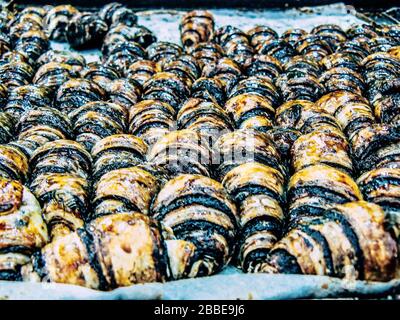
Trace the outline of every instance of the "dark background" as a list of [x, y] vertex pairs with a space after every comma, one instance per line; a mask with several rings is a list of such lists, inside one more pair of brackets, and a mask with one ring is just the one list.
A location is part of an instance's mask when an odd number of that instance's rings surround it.
[[[125, 1], [121, 0], [117, 2], [123, 3], [133, 8], [143, 9], [146, 8], [200, 8], [204, 7], [211, 8], [226, 8], [230, 7], [241, 8], [275, 8], [308, 6], [328, 4], [339, 2], [343, 2], [354, 5], [358, 7], [387, 7], [400, 6], [400, 0], [385, 0], [381, 1], [375, 0], [345, 0], [341, 1], [335, 0], [141, 0]], [[24, 5], [29, 4], [39, 5], [44, 4], [50, 4], [54, 5], [61, 4], [69, 4], [81, 7], [89, 7], [100, 6], [113, 1], [93, 0], [66, 0], [62, 1], [56, 0], [50, 1], [52, 0], [16, 0], [15, 3]]]

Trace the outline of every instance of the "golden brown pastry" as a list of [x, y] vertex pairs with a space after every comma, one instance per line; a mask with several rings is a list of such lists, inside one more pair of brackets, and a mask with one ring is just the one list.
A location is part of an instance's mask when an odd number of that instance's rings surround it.
[[218, 139], [214, 146], [215, 152], [215, 157], [214, 162], [218, 176], [221, 179], [233, 168], [241, 164], [251, 162], [258, 162], [271, 167], [279, 171], [285, 176], [287, 175], [287, 169], [283, 162], [275, 144], [270, 135], [256, 130], [244, 129], [240, 129], [223, 135]]
[[0, 176], [11, 179], [18, 180], [24, 182], [27, 180], [29, 168], [28, 159], [26, 155], [17, 148], [11, 145], [0, 145]]
[[188, 129], [184, 129], [182, 130], [172, 131], [161, 138], [155, 143], [149, 151], [147, 156], [147, 160], [152, 163], [165, 169], [171, 176], [175, 176], [184, 173], [201, 174], [205, 176], [210, 176], [213, 154], [208, 142], [199, 132]]
[[131, 107], [129, 114], [129, 132], [136, 136], [142, 138], [150, 147], [161, 138], [175, 128], [175, 123], [174, 119], [177, 112], [168, 104], [157, 100], [143, 100]]
[[293, 221], [301, 220], [309, 216], [319, 216], [323, 214], [324, 210], [329, 208], [333, 205], [364, 199], [355, 181], [346, 173], [338, 169], [322, 164], [318, 164], [307, 167], [296, 172], [289, 180], [287, 195], [288, 199], [290, 220]]
[[137, 167], [130, 167], [120, 169], [112, 170], [102, 176], [98, 182], [94, 186], [94, 197], [92, 200], [92, 205], [94, 210], [93, 217], [112, 214], [129, 210], [142, 213], [147, 215], [149, 212], [149, 207], [153, 197], [158, 190], [158, 181], [153, 175], [141, 168]]
[[23, 280], [64, 283], [83, 286], [94, 289], [109, 290], [119, 287], [148, 282], [161, 282], [169, 279], [170, 275], [166, 246], [158, 222], [140, 213], [130, 211], [97, 218], [88, 224], [86, 230], [82, 229], [56, 238], [33, 257], [33, 262], [22, 269]]
[[291, 150], [292, 158], [292, 163], [294, 171], [298, 171], [308, 166], [316, 164], [326, 164], [344, 171], [350, 174], [353, 172], [353, 165], [349, 155], [349, 146], [347, 141], [342, 132], [336, 129], [333, 129], [329, 131], [317, 130], [301, 136], [294, 142]]
[[296, 273], [334, 276], [353, 280], [357, 279], [373, 281], [388, 281], [394, 277], [397, 264], [397, 249], [396, 242], [385, 228], [385, 215], [382, 209], [377, 205], [362, 201], [358, 201], [336, 206], [325, 211], [321, 217], [315, 217], [304, 223], [298, 224], [283, 237], [273, 248], [263, 271], [270, 272]]
[[112, 170], [131, 167], [142, 164], [145, 162], [146, 155], [148, 148], [147, 144], [141, 139], [135, 136], [126, 134], [120, 134], [118, 135], [113, 135], [105, 138], [97, 142], [93, 147], [91, 151], [93, 161], [92, 178], [94, 183], [98, 181], [101, 176]]
[[43, 206], [43, 216], [51, 231], [53, 237], [59, 234], [67, 233], [83, 226], [84, 220], [88, 214], [89, 204], [89, 190], [90, 186], [89, 175], [91, 168], [91, 156], [80, 144], [74, 141], [66, 140], [57, 140], [45, 144], [36, 150], [32, 155], [30, 162], [32, 173], [30, 187], [33, 192]]
[[105, 279], [107, 286], [111, 289], [122, 286], [127, 286], [138, 283], [157, 282], [163, 282], [170, 277], [167, 252], [159, 224], [154, 220], [142, 214], [136, 213], [129, 212], [100, 217], [89, 223], [87, 227], [93, 238], [93, 248], [96, 253], [96, 257], [102, 274]]
[[223, 108], [216, 104], [208, 101], [205, 101], [199, 98], [190, 98], [184, 102], [177, 115], [177, 123], [179, 129], [189, 129], [200, 132], [211, 144], [221, 135], [226, 132], [232, 131], [233, 125], [227, 112]]
[[280, 106], [276, 111], [276, 116], [275, 120], [277, 125], [279, 126], [292, 128], [300, 131], [303, 133], [308, 133], [313, 131], [322, 126], [332, 126], [341, 129], [335, 118], [324, 110], [315, 105], [315, 104], [305, 100], [292, 100], [294, 101], [289, 101]]
[[213, 16], [210, 12], [203, 10], [195, 10], [186, 13], [182, 18], [179, 27], [181, 35], [181, 41], [187, 52], [191, 52], [192, 49], [196, 44], [206, 42], [213, 37], [214, 29], [215, 22]]
[[228, 172], [225, 176], [222, 182], [228, 193], [238, 206], [239, 210], [239, 230], [237, 243], [238, 261], [239, 266], [246, 272], [257, 272], [265, 260], [270, 250], [274, 244], [281, 236], [285, 219], [283, 209], [285, 202], [285, 180], [283, 175], [277, 170], [265, 165], [254, 162], [239, 165]]
[[192, 261], [190, 276], [201, 276], [210, 275], [222, 269], [230, 260], [233, 254], [237, 223], [237, 216], [236, 207], [229, 197], [221, 184], [210, 178], [199, 175], [187, 174], [182, 174], [167, 182], [160, 191], [152, 205], [151, 212], [152, 216], [163, 223], [166, 227], [171, 228], [177, 239], [190, 241], [196, 246], [195, 256]]
[[321, 97], [316, 103], [317, 106], [335, 117], [344, 133], [350, 138], [360, 129], [371, 125], [375, 120], [372, 109], [367, 100], [360, 95], [344, 91], [335, 91]]
[[32, 193], [18, 181], [0, 178], [0, 275], [0, 280], [20, 280], [20, 268], [29, 262], [31, 254], [45, 245], [49, 241], [46, 225], [42, 218], [40, 205]]

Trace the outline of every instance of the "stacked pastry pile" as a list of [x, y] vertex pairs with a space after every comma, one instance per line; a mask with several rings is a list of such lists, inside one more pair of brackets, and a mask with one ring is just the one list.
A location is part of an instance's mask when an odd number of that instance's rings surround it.
[[[207, 10], [184, 13], [179, 28], [183, 45], [159, 41], [150, 30], [140, 25], [134, 12], [118, 3], [110, 3], [97, 12], [81, 12], [72, 6], [28, 7], [20, 11], [3, 8], [0, 17], [0, 186], [0, 279], [68, 283], [104, 290], [140, 283], [212, 275], [232, 263], [246, 272], [294, 273], [326, 275], [351, 279], [387, 281], [396, 276], [400, 219], [400, 152], [399, 110], [400, 102], [400, 41], [398, 26], [379, 28], [358, 24], [345, 31], [335, 25], [319, 25], [312, 30], [292, 29], [280, 35], [267, 26], [257, 26], [246, 31], [230, 26], [216, 27], [213, 16]], [[77, 51], [52, 51], [49, 40], [68, 41], [73, 48], [100, 47], [99, 61], [88, 63]]]

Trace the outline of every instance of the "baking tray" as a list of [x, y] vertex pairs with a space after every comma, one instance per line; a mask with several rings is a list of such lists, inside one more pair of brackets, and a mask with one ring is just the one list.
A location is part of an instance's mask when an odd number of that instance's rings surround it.
[[[384, 283], [360, 281], [348, 281], [322, 276], [251, 274], [245, 274], [232, 266], [230, 266], [219, 274], [208, 277], [176, 281], [165, 283], [150, 283], [121, 288], [108, 292], [102, 292], [76, 286], [50, 283], [32, 283], [0, 281], [0, 299], [202, 299], [282, 299], [360, 297], [381, 297], [394, 296], [400, 293], [400, 279]], [[270, 26], [280, 33], [289, 28], [298, 27], [309, 30], [315, 25], [325, 23], [337, 23], [345, 29], [352, 24], [363, 22], [356, 17], [353, 9], [341, 3], [332, 5], [308, 8], [280, 10], [260, 10], [216, 9], [211, 11], [214, 15], [217, 26], [230, 24], [246, 30], [257, 24], [262, 24]], [[179, 43], [178, 24], [184, 11], [176, 10], [148, 10], [138, 12], [139, 23], [154, 31], [160, 41], [168, 41]], [[98, 51], [90, 50], [82, 52], [89, 62], [98, 59]], [[66, 45], [58, 43], [52, 43], [54, 49], [70, 49]]]
[[0, 281], [0, 299], [37, 300], [110, 300], [132, 299], [145, 300], [155, 299], [172, 300], [222, 300], [285, 299], [315, 299], [338, 298], [382, 298], [393, 297], [400, 292], [400, 278], [386, 283], [359, 281], [348, 281], [325, 276], [298, 275], [244, 274], [233, 267], [229, 267], [219, 274], [207, 277], [174, 281], [163, 283], [151, 283], [134, 285], [129, 287], [123, 287], [107, 292], [103, 292], [71, 285], [48, 283], [29, 283]]

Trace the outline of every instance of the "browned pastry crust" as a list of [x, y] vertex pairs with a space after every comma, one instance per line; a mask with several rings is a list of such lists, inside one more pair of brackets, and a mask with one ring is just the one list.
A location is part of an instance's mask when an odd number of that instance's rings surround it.
[[328, 126], [340, 129], [339, 125], [334, 117], [321, 108], [317, 107], [314, 103], [304, 100], [293, 100], [285, 103], [276, 110], [276, 124], [279, 126], [292, 128], [300, 131], [304, 133], [308, 133], [314, 131], [319, 127]]
[[318, 216], [322, 215], [324, 210], [329, 208], [335, 204], [344, 203], [363, 199], [362, 195], [355, 181], [347, 174], [343, 171], [324, 164], [316, 164], [297, 171], [290, 179], [288, 186], [288, 199], [290, 220], [293, 221], [301, 220], [308, 216]]
[[28, 263], [31, 254], [45, 245], [49, 241], [46, 225], [42, 218], [40, 205], [36, 199], [30, 191], [18, 181], [0, 178], [0, 280], [20, 280], [20, 267]]
[[[114, 200], [121, 202], [121, 205], [128, 209], [147, 214], [149, 213], [149, 208], [151, 200], [158, 190], [158, 186], [157, 179], [152, 175], [146, 171], [137, 167], [132, 167], [128, 168], [124, 168], [111, 171], [103, 175], [95, 186], [95, 196], [92, 202], [94, 208], [100, 205], [103, 201]], [[95, 208], [95, 215], [102, 214], [100, 215], [108, 214], [105, 212], [99, 212]], [[107, 213], [112, 215], [113, 212]]]
[[288, 272], [295, 271], [299, 273], [337, 276], [349, 279], [363, 279], [373, 281], [387, 281], [393, 278], [396, 270], [397, 258], [397, 248], [396, 243], [390, 234], [385, 229], [385, 215], [382, 209], [377, 205], [362, 201], [358, 201], [336, 206], [326, 211], [321, 218], [310, 219], [306, 224], [299, 224], [280, 240], [271, 251], [269, 263], [264, 266], [264, 271], [268, 272], [285, 271], [285, 264]]
[[96, 256], [102, 273], [109, 288], [115, 288], [121, 286], [127, 286], [138, 283], [157, 282], [162, 282], [166, 280], [170, 277], [166, 255], [167, 253], [159, 225], [156, 221], [142, 214], [134, 213], [130, 212], [100, 217], [94, 220], [89, 224], [88, 228], [93, 237], [93, 247], [96, 252]]
[[150, 150], [147, 157], [148, 161], [163, 168], [168, 171], [170, 175], [175, 176], [182, 173], [186, 173], [201, 174], [206, 176], [210, 176], [213, 154], [208, 143], [200, 133], [196, 131], [188, 129], [172, 131], [159, 139]]
[[180, 24], [181, 41], [187, 52], [190, 52], [191, 50], [196, 44], [206, 42], [213, 37], [214, 29], [215, 22], [213, 16], [210, 12], [203, 10], [195, 10], [187, 13], [182, 17]]
[[152, 205], [152, 216], [163, 223], [166, 227], [171, 228], [177, 238], [191, 242], [195, 245], [196, 249], [187, 273], [190, 276], [200, 276], [209, 275], [219, 271], [230, 261], [234, 248], [234, 242], [238, 220], [236, 207], [229, 197], [221, 184], [214, 180], [200, 175], [185, 174], [178, 176], [166, 183], [160, 191]]
[[299, 137], [294, 143], [291, 150], [292, 158], [292, 163], [294, 171], [298, 171], [308, 166], [316, 164], [326, 164], [341, 169], [350, 174], [353, 172], [353, 167], [352, 162], [349, 156], [349, 146], [345, 137], [342, 132], [335, 128], [331, 129], [333, 130], [327, 131], [317, 130]]

